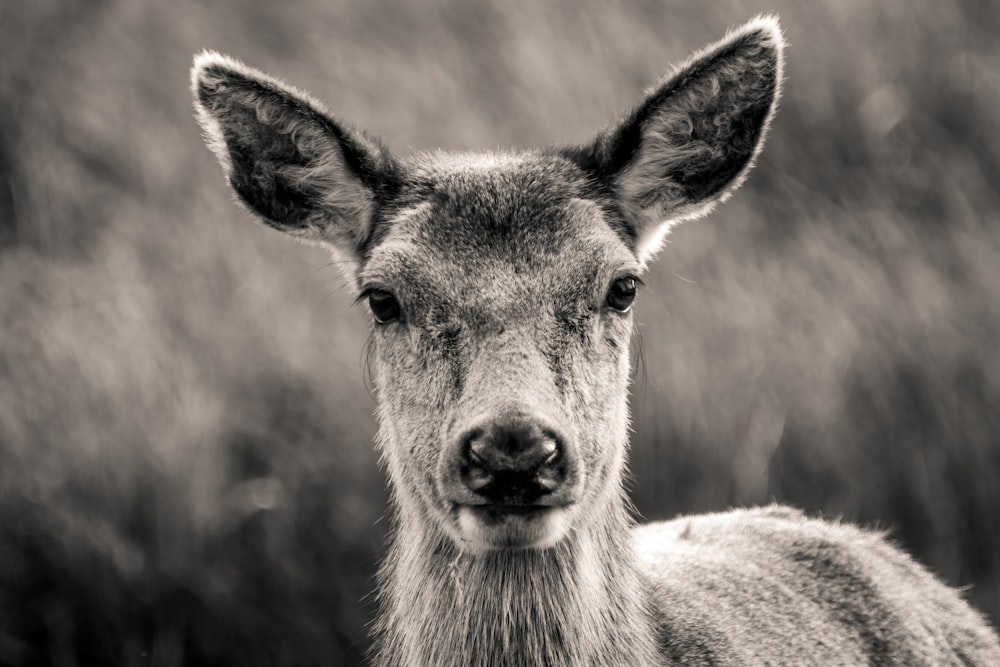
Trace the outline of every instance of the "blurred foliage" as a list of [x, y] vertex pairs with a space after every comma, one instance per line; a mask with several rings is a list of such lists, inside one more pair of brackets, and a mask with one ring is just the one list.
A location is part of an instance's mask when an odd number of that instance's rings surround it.
[[739, 195], [706, 220], [680, 227], [652, 270], [638, 310], [632, 496], [645, 518], [777, 500], [890, 529], [894, 538], [1000, 622], [1000, 194], [1000, 6], [989, 2], [648, 2], [469, 3], [462, 0], [151, 3], [40, 0], [0, 3], [0, 497], [0, 664], [310, 665], [362, 662], [375, 568], [385, 539], [387, 496], [372, 446], [374, 403], [363, 385], [364, 320], [323, 251], [299, 246], [249, 222], [236, 208], [192, 118], [186, 75], [193, 52], [214, 48], [289, 79], [397, 149], [476, 149], [585, 141], [677, 60], [760, 11], [779, 13], [790, 44], [785, 98], [761, 162]]

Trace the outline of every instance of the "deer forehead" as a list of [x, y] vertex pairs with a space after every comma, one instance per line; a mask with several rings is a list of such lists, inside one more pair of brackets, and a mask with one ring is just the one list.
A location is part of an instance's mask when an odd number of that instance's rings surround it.
[[638, 263], [621, 236], [612, 227], [613, 213], [606, 202], [581, 196], [588, 191], [582, 175], [565, 161], [541, 155], [442, 155], [421, 157], [412, 169], [414, 176], [401, 200], [406, 203], [385, 220], [380, 240], [372, 249], [361, 273], [361, 285], [389, 290], [413, 310], [467, 318], [490, 316], [511, 320], [536, 314], [539, 307], [558, 314], [600, 306], [609, 283], [618, 275], [637, 271]]

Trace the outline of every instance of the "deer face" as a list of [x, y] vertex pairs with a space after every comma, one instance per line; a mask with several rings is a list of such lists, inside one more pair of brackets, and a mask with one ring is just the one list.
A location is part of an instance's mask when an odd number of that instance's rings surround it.
[[522, 156], [428, 157], [411, 167], [421, 190], [387, 225], [385, 235], [360, 270], [359, 282], [373, 312], [373, 372], [378, 390], [384, 456], [400, 501], [418, 507], [464, 548], [545, 547], [561, 539], [576, 515], [617, 487], [625, 440], [630, 310], [640, 264], [621, 237], [613, 231], [580, 170], [562, 157], [531, 154]]
[[268, 226], [330, 247], [373, 314], [373, 369], [380, 405], [380, 442], [399, 508], [412, 533], [429, 524], [465, 551], [548, 548], [584, 522], [593, 525], [609, 502], [618, 502], [627, 426], [628, 341], [637, 275], [674, 222], [702, 215], [737, 188], [758, 152], [779, 92], [782, 41], [774, 20], [758, 19], [687, 61], [619, 124], [582, 148], [508, 155], [429, 155], [400, 162], [378, 143], [340, 124], [305, 94], [220, 55], [207, 53], [197, 58], [192, 78], [197, 111], [208, 141], [242, 202]]

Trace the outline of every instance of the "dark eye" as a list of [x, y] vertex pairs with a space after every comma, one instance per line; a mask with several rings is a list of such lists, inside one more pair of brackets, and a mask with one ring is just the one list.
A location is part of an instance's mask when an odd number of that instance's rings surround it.
[[378, 289], [373, 289], [368, 294], [368, 302], [372, 313], [378, 323], [384, 324], [398, 319], [400, 314], [400, 307], [396, 298], [390, 293], [386, 291]]
[[630, 276], [617, 279], [612, 283], [608, 293], [606, 302], [609, 307], [621, 312], [627, 312], [631, 307], [636, 295], [637, 279]]

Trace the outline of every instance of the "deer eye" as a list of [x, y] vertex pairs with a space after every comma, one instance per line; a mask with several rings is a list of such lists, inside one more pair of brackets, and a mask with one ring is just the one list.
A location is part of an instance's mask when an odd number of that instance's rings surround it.
[[606, 302], [609, 307], [623, 313], [628, 312], [632, 305], [636, 295], [637, 279], [631, 276], [625, 276], [615, 280], [611, 285], [607, 295]]
[[400, 315], [400, 306], [396, 298], [390, 293], [384, 290], [378, 289], [369, 290], [367, 297], [369, 306], [376, 321], [381, 324], [385, 324], [398, 319]]

